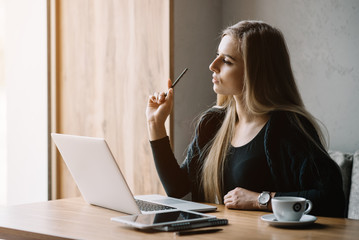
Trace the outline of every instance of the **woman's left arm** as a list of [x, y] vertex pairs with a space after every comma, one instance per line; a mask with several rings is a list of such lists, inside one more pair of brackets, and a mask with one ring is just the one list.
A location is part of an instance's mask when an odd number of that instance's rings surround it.
[[328, 157], [325, 159], [316, 160], [320, 162], [316, 165], [318, 169], [319, 178], [311, 177], [312, 171], [304, 172], [302, 178], [300, 179], [302, 183], [301, 190], [295, 191], [285, 191], [277, 192], [275, 196], [297, 196], [305, 198], [310, 200], [313, 204], [313, 208], [310, 214], [324, 216], [341, 217], [345, 217], [345, 212], [346, 206], [344, 193], [343, 189], [342, 176], [340, 170], [336, 163]]
[[[318, 133], [312, 124], [305, 117], [298, 116], [302, 126], [302, 128], [293, 120], [295, 115], [288, 113], [277, 114], [276, 118], [272, 123], [271, 131], [267, 135], [265, 142], [266, 155], [276, 187], [276, 196], [298, 196], [306, 198], [312, 201], [313, 205], [311, 213], [315, 215], [341, 217], [345, 216], [345, 198], [343, 188], [342, 176], [339, 167], [330, 157], [321, 143]], [[305, 134], [302, 129], [307, 130]], [[307, 137], [311, 135], [311, 140]]]
[[[310, 200], [313, 204], [313, 208], [311, 214], [315, 215], [337, 217], [345, 217], [345, 200], [343, 191], [340, 184], [341, 180], [336, 183], [335, 179], [339, 179], [333, 174], [333, 181], [322, 184], [328, 186], [321, 188], [316, 188], [305, 190], [300, 191], [284, 192], [271, 192], [271, 197], [282, 196], [293, 196], [302, 197]], [[250, 210], [263, 210], [263, 208], [259, 205], [258, 200], [260, 193], [248, 190], [243, 188], [238, 187], [227, 193], [224, 197], [224, 203], [227, 208], [235, 209]], [[272, 211], [271, 202], [269, 202], [267, 210]]]
[[[288, 118], [284, 115], [277, 114], [276, 119], [272, 121], [270, 129], [265, 141], [266, 156], [272, 175], [275, 185], [275, 189], [262, 189], [265, 190], [272, 190], [272, 197], [277, 196], [299, 196], [311, 200], [313, 204], [313, 208], [310, 214], [326, 216], [344, 217], [346, 205], [344, 196], [341, 172], [337, 164], [322, 150], [308, 141], [307, 137], [294, 126], [288, 123]], [[260, 193], [241, 188], [236, 188], [226, 194], [224, 198], [224, 203], [228, 208], [245, 209], [261, 209], [257, 200]], [[318, 142], [320, 142], [314, 130], [310, 124], [305, 124]], [[268, 210], [272, 210], [270, 204]]]

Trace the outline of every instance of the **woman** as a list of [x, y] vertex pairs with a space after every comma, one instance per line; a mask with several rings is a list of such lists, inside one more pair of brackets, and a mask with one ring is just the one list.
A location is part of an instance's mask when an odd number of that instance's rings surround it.
[[[314, 119], [305, 108], [295, 82], [285, 41], [280, 31], [263, 22], [253, 21], [242, 21], [224, 30], [216, 57], [209, 67], [213, 74], [213, 89], [217, 94], [217, 104], [202, 115], [196, 127], [195, 134], [188, 151], [185, 161], [179, 166], [172, 152], [164, 125], [166, 119], [172, 110], [173, 102], [173, 88], [169, 90], [167, 96], [163, 93], [156, 93], [149, 97], [146, 113], [150, 140], [157, 170], [167, 195], [180, 198], [191, 192], [193, 201], [223, 203], [227, 208], [252, 210], [261, 209], [271, 210], [270, 199], [275, 196], [299, 196], [309, 199], [313, 202], [312, 214], [330, 216], [343, 217], [345, 205], [341, 173], [334, 161], [330, 159], [324, 147], [322, 133]], [[169, 79], [168, 83], [169, 89], [172, 84]]]

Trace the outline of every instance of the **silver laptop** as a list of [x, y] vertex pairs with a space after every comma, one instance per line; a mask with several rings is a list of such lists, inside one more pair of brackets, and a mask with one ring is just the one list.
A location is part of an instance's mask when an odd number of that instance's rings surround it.
[[135, 214], [169, 210], [174, 209], [187, 210], [203, 212], [215, 211], [217, 207], [159, 195], [147, 195], [133, 196], [124, 177], [111, 152], [108, 145], [104, 139], [52, 133], [51, 135], [78, 187], [85, 201], [90, 204], [99, 206], [130, 214]]

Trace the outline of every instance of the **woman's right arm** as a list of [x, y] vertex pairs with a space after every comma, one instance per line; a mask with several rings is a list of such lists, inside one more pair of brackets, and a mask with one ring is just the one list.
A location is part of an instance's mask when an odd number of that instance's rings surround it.
[[168, 196], [179, 198], [183, 197], [190, 192], [190, 182], [188, 177], [188, 173], [186, 168], [181, 168], [177, 162], [170, 146], [170, 142], [168, 137], [167, 137], [154, 141], [150, 141], [155, 164], [159, 177], [164, 188]]
[[189, 182], [187, 173], [185, 169], [181, 169], [176, 160], [170, 145], [165, 126], [165, 122], [172, 110], [173, 104], [173, 89], [170, 88], [172, 84], [171, 80], [168, 80], [168, 87], [169, 89], [166, 97], [164, 92], [160, 93], [156, 93], [150, 96], [148, 102], [146, 112], [148, 130], [149, 138], [157, 171], [163, 186], [168, 196], [180, 198], [186, 195], [189, 191]]

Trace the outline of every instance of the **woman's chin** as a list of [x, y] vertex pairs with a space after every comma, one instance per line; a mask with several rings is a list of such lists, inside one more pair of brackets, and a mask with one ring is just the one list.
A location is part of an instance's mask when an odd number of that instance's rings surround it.
[[213, 90], [216, 94], [220, 94], [225, 95], [223, 91], [220, 90], [216, 84], [213, 85]]
[[220, 94], [217, 90], [214, 84], [213, 89], [213, 90], [216, 94]]

